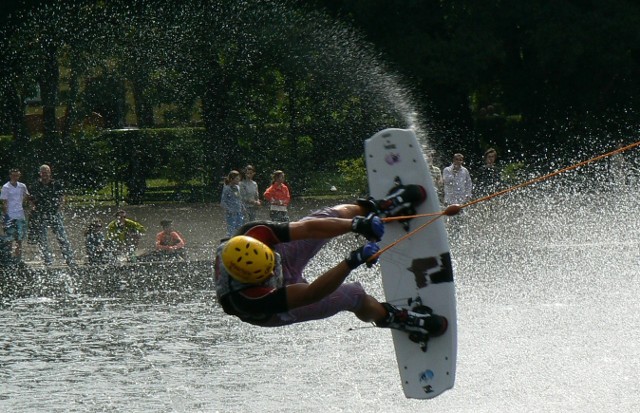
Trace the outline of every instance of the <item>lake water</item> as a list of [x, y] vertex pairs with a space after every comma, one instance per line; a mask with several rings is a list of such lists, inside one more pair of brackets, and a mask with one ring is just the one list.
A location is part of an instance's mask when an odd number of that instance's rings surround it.
[[[435, 399], [426, 402], [403, 398], [390, 332], [361, 323], [348, 313], [330, 319], [281, 328], [266, 329], [249, 326], [221, 313], [212, 291], [127, 291], [107, 297], [75, 295], [5, 299], [0, 307], [0, 412], [459, 412], [640, 412], [640, 323], [639, 250], [640, 231], [636, 194], [548, 194], [529, 192], [470, 208], [460, 227], [451, 229], [458, 290], [459, 346], [456, 387]], [[130, 213], [150, 226], [169, 213], [202, 251], [208, 251], [225, 231], [217, 207], [166, 207], [131, 208]], [[354, 244], [348, 236], [345, 244], [333, 243], [311, 264], [306, 274], [311, 278], [338, 260]], [[358, 269], [350, 278], [360, 280], [372, 295], [383, 298], [377, 270]]]

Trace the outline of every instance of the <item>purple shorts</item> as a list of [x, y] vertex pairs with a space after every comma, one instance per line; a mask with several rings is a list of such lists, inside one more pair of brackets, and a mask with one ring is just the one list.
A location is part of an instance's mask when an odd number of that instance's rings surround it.
[[[276, 314], [261, 326], [273, 327], [326, 318], [330, 317], [342, 311], [348, 311], [355, 312], [361, 308], [366, 293], [360, 283], [343, 283], [338, 289], [328, 296], [317, 302], [306, 306], [297, 308], [284, 313]], [[304, 269], [309, 262], [329, 240], [324, 238], [319, 240], [300, 240], [277, 244], [274, 249], [282, 256], [283, 273], [285, 285], [297, 283], [309, 283], [302, 275]], [[318, 218], [338, 217], [338, 211], [333, 208], [323, 208], [302, 219], [303, 220]]]

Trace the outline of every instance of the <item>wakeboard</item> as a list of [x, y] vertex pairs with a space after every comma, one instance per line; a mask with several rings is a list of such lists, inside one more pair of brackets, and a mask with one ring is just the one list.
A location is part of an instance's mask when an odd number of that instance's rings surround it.
[[[457, 343], [456, 303], [454, 277], [444, 220], [440, 218], [403, 240], [383, 253], [379, 260], [381, 268], [383, 285], [386, 301], [396, 306], [417, 312], [424, 312], [425, 308], [448, 319], [448, 327], [444, 335], [430, 338], [413, 335], [403, 331], [392, 330], [393, 341], [404, 393], [407, 398], [428, 399], [433, 398], [454, 386], [456, 366]], [[365, 142], [366, 163], [370, 194], [375, 199], [382, 199], [398, 185], [418, 184], [426, 189], [427, 199], [416, 207], [415, 215], [441, 212], [441, 208], [428, 164], [416, 135], [412, 130], [387, 129], [379, 132]], [[381, 249], [434, 218], [427, 216], [414, 218], [404, 222], [394, 221], [385, 224], [385, 234], [380, 244]]]

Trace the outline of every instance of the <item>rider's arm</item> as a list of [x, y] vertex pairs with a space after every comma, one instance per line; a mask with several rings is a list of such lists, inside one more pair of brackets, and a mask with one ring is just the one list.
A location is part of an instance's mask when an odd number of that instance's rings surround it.
[[288, 285], [286, 288], [288, 309], [292, 309], [314, 303], [334, 292], [344, 281], [351, 271], [346, 261], [342, 261], [309, 284], [300, 283]]
[[322, 239], [335, 237], [350, 232], [352, 228], [352, 220], [344, 218], [323, 218], [321, 219], [312, 219], [294, 222], [289, 223], [290, 236], [291, 240], [310, 239]]
[[278, 242], [287, 242], [305, 239], [322, 239], [334, 237], [350, 232], [352, 229], [352, 220], [341, 218], [323, 218], [319, 219], [309, 219], [300, 221], [285, 223], [276, 223], [265, 221], [256, 221], [243, 225], [236, 233], [243, 234], [256, 237], [256, 234], [251, 231], [254, 227], [260, 226], [269, 228], [273, 232], [274, 240], [265, 239], [264, 237], [258, 235], [257, 238], [269, 245], [273, 245]]
[[311, 304], [319, 301], [331, 294], [343, 283], [351, 271], [366, 262], [375, 263], [376, 260], [375, 255], [379, 250], [379, 246], [374, 242], [368, 242], [368, 243], [351, 252], [347, 258], [336, 265], [320, 276], [310, 284], [302, 283], [289, 285], [286, 287], [287, 299], [287, 307], [291, 309]]

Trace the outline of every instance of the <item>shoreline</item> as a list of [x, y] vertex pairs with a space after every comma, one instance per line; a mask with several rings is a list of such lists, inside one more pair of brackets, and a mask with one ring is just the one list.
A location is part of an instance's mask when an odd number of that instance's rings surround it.
[[[216, 203], [156, 203], [120, 206], [110, 205], [76, 205], [72, 203], [67, 205], [63, 212], [66, 231], [74, 253], [74, 260], [81, 266], [85, 260], [84, 228], [97, 217], [105, 226], [111, 221], [118, 210], [124, 209], [129, 217], [145, 226], [146, 230], [142, 235], [135, 255], [141, 255], [154, 249], [155, 235], [161, 231], [160, 221], [164, 219], [172, 219], [174, 229], [180, 232], [185, 238], [189, 259], [195, 261], [212, 260], [214, 251], [221, 239], [226, 237], [226, 226], [223, 209]], [[297, 220], [324, 206], [342, 203], [341, 198], [321, 199], [315, 198], [294, 198], [289, 209], [290, 220]], [[22, 261], [32, 267], [43, 263], [37, 246], [24, 239]], [[54, 266], [64, 263], [57, 240], [49, 230], [49, 243], [54, 254]], [[256, 220], [269, 220], [269, 209], [264, 206], [258, 210]]]

